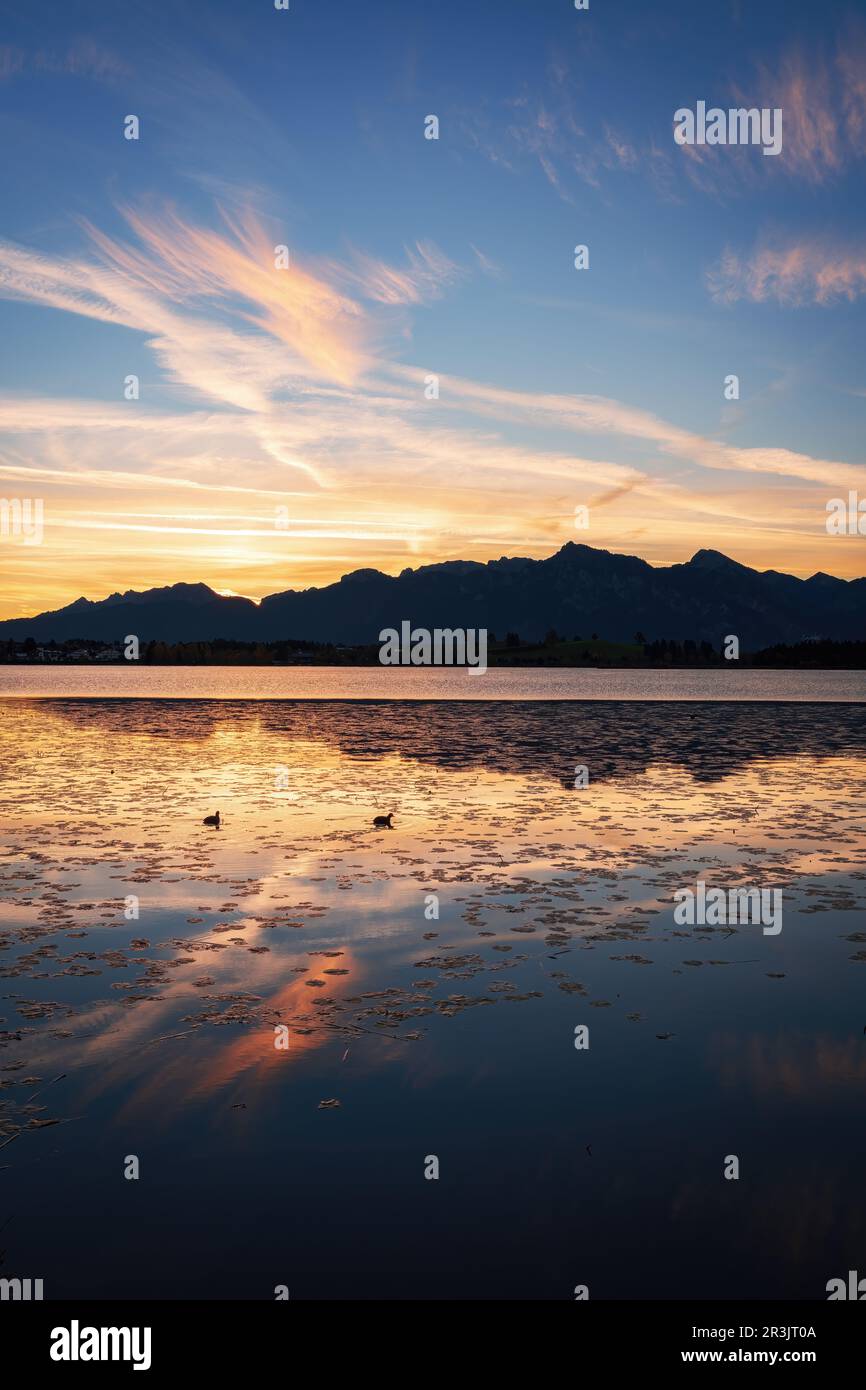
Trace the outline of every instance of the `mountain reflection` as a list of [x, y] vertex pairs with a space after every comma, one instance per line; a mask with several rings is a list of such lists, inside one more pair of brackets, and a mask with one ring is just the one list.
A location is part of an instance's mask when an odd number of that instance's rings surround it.
[[628, 778], [659, 764], [686, 770], [698, 781], [718, 781], [753, 763], [799, 755], [814, 758], [866, 752], [866, 714], [861, 706], [824, 704], [600, 702], [525, 702], [482, 704], [369, 702], [119, 701], [62, 701], [42, 701], [44, 712], [86, 731], [96, 729], [123, 736], [205, 742], [238, 725], [258, 725], [263, 734], [293, 742], [321, 741], [351, 758], [368, 761], [395, 755], [440, 768], [479, 768], [517, 776], [538, 775], [572, 787], [576, 763], [586, 764], [597, 780]]

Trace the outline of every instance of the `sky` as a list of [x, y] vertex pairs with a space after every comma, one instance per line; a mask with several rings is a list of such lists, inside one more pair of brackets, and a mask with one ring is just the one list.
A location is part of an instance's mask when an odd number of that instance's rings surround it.
[[[357, 568], [399, 571], [445, 560], [550, 555], [569, 539], [669, 565], [710, 547], [761, 570], [866, 576], [866, 536], [827, 534], [827, 503], [866, 491], [866, 12], [835, 0], [728, 0], [692, 7], [670, 0], [484, 0], [288, 0], [199, 0], [167, 4], [45, 3], [2, 10], [0, 77], [0, 500], [40, 503], [42, 528], [0, 534], [0, 619], [48, 610], [77, 599], [183, 581], [250, 596], [329, 583]], [[674, 114], [706, 105], [782, 110], [782, 152], [767, 156], [758, 145], [676, 143]], [[588, 247], [588, 266], [575, 268], [575, 247]]]

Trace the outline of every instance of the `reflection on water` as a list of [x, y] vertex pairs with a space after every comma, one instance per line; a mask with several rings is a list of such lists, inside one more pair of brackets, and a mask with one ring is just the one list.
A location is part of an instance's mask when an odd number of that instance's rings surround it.
[[[5, 701], [0, 728], [0, 1215], [2, 1276], [44, 1277], [47, 1296], [268, 1298], [284, 1283], [293, 1297], [566, 1298], [583, 1282], [593, 1297], [822, 1298], [827, 1280], [862, 1266], [866, 1227], [862, 1197], [866, 932], [863, 927], [866, 721], [859, 705], [504, 704], [496, 706], [325, 703]], [[768, 938], [756, 927], [676, 926], [672, 893], [696, 882], [783, 889], [784, 931]], [[394, 811], [394, 830], [374, 831], [373, 814]], [[740, 1181], [722, 1176], [730, 1154], [740, 1157]], [[589, 1025], [590, 1049], [574, 1049], [577, 1025]], [[128, 1155], [139, 1157], [139, 1181], [123, 1178]], [[289, 1026], [289, 1049], [275, 1048], [275, 1025]], [[425, 1180], [428, 1155], [439, 1157], [440, 1180]], [[589, 786], [574, 788], [578, 764], [589, 767]], [[219, 808], [221, 830], [200, 823]]]
[[665, 669], [655, 670], [493, 668], [480, 675], [465, 668], [357, 667], [160, 667], [59, 665], [0, 665], [0, 697], [167, 699], [518, 701], [559, 701], [658, 700], [866, 702], [866, 672], [857, 670]]

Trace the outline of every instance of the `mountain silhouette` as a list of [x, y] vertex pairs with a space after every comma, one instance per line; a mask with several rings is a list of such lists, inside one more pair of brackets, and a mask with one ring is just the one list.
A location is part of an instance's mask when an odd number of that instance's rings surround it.
[[204, 584], [178, 584], [139, 592], [131, 590], [94, 602], [82, 598], [54, 612], [0, 622], [0, 639], [121, 641], [129, 633], [144, 641], [211, 641], [219, 638], [264, 642], [290, 639], [356, 645], [378, 642], [380, 629], [399, 626], [405, 620], [420, 628], [485, 628], [501, 637], [513, 631], [526, 640], [538, 639], [551, 629], [566, 637], [596, 633], [611, 641], [631, 641], [638, 630], [648, 639], [709, 640], [717, 650], [728, 633], [738, 636], [744, 650], [813, 638], [856, 639], [866, 638], [866, 578], [845, 581], [820, 572], [806, 580], [774, 571], [756, 571], [712, 550], [699, 550], [687, 563], [655, 568], [642, 559], [570, 542], [546, 559], [504, 558], [487, 562], [451, 561], [406, 569], [395, 578], [373, 569], [359, 569], [324, 587], [274, 593], [257, 604], [246, 598], [221, 596]]

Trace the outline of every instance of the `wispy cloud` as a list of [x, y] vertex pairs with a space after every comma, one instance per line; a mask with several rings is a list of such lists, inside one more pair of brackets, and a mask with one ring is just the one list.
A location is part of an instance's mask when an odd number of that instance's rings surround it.
[[850, 26], [831, 57], [813, 48], [807, 53], [800, 47], [788, 49], [772, 71], [765, 66], [759, 67], [756, 87], [759, 97], [757, 104], [781, 108], [783, 112], [783, 146], [780, 159], [765, 162], [814, 184], [823, 183], [839, 174], [850, 164], [866, 156], [866, 40], [862, 26]]
[[[290, 272], [271, 270], [273, 246], [251, 219], [222, 233], [189, 226], [174, 215], [153, 222], [129, 213], [143, 250], [121, 245], [93, 229], [90, 235], [103, 256], [103, 266], [51, 261], [0, 245], [0, 292], [149, 332], [156, 355], [175, 380], [218, 398], [223, 405], [251, 411], [243, 437], [281, 466], [305, 473], [317, 486], [327, 486], [338, 458], [373, 446], [372, 470], [379, 477], [392, 457], [424, 459], [426, 466], [459, 466], [551, 477], [572, 475], [580, 465], [553, 452], [506, 447], [499, 438], [446, 429], [443, 421], [454, 407], [502, 423], [516, 421], [572, 432], [638, 440], [665, 454], [705, 468], [795, 476], [816, 481], [840, 480], [856, 470], [782, 449], [737, 449], [674, 426], [645, 411], [603, 397], [519, 392], [450, 377], [435, 411], [423, 410], [420, 371], [361, 356], [357, 338], [373, 330], [360, 306], [319, 276], [294, 266]], [[802, 246], [741, 265], [730, 252], [710, 285], [717, 297], [762, 297], [800, 292], [805, 284], [820, 303], [835, 295], [859, 293], [866, 279], [863, 257], [808, 256]], [[194, 318], [165, 304], [230, 306], [238, 298], [235, 315], [259, 328], [264, 337], [227, 328], [210, 317]], [[33, 429], [37, 414], [43, 427], [59, 431], [69, 424], [67, 403], [54, 410], [21, 402], [6, 428]], [[388, 303], [405, 303], [410, 291], [397, 270], [393, 281], [382, 262], [373, 262], [372, 290]], [[452, 265], [428, 249], [414, 267], [420, 278], [450, 278]], [[339, 392], [363, 364], [368, 370], [364, 391]], [[215, 441], [238, 428], [223, 415], [212, 433]], [[286, 364], [274, 350], [271, 339], [295, 350]], [[618, 486], [636, 475], [627, 468], [607, 481]], [[118, 413], [109, 413], [105, 429], [121, 430]], [[292, 390], [290, 409], [277, 398], [281, 389]], [[394, 396], [381, 395], [376, 372]], [[85, 406], [92, 432], [97, 410]]]
[[430, 241], [419, 241], [412, 247], [405, 248], [405, 266], [396, 266], [360, 252], [354, 252], [352, 267], [329, 261], [326, 267], [337, 281], [348, 284], [365, 299], [388, 306], [407, 306], [428, 303], [439, 298], [460, 279], [463, 273], [462, 269]]
[[92, 77], [102, 81], [127, 76], [129, 69], [118, 56], [89, 38], [81, 38], [62, 50], [39, 49], [30, 51], [8, 45], [0, 45], [0, 80], [6, 80], [22, 74], [54, 74]]
[[[751, 191], [763, 181], [785, 178], [818, 186], [840, 178], [866, 157], [866, 28], [852, 22], [837, 39], [834, 51], [818, 45], [807, 51], [801, 46], [787, 46], [772, 63], [757, 63], [749, 80], [734, 82], [730, 88], [730, 104], [742, 108], [765, 108], [782, 111], [782, 147], [778, 157], [764, 159], [756, 147], [683, 145], [677, 148], [678, 163], [689, 182], [702, 192], [719, 196], [737, 196]], [[729, 104], [721, 99], [708, 104], [725, 107]]]
[[506, 273], [503, 267], [470, 242], [471, 249], [476, 258], [479, 267], [483, 273], [495, 279], [503, 279]]
[[647, 411], [600, 396], [527, 393], [448, 378], [446, 397], [455, 396], [462, 405], [470, 404], [479, 413], [492, 414], [501, 420], [530, 420], [582, 433], [640, 440], [655, 447], [660, 453], [706, 469], [794, 477], [815, 483], [863, 485], [864, 469], [833, 460], [818, 459], [783, 448], [742, 448], [718, 441], [679, 427]]
[[277, 268], [275, 255], [277, 244], [251, 214], [225, 217], [225, 232], [193, 226], [171, 211], [155, 219], [127, 209], [124, 214], [145, 249], [141, 251], [110, 238], [92, 226], [87, 229], [107, 264], [122, 272], [127, 283], [190, 306], [209, 300], [219, 300], [227, 309], [293, 350], [297, 358], [331, 380], [347, 382], [357, 377], [364, 360], [361, 344], [362, 309], [355, 302], [293, 259], [289, 268]]
[[606, 141], [616, 161], [621, 168], [630, 170], [636, 167], [638, 159], [634, 146], [625, 138], [605, 124], [604, 131]]
[[842, 300], [853, 302], [866, 293], [866, 247], [834, 247], [818, 239], [789, 242], [785, 245], [760, 247], [744, 258], [727, 248], [718, 263], [707, 272], [706, 280], [709, 291], [717, 302], [730, 304], [743, 299], [755, 302], [774, 301], [781, 305], [793, 307], [812, 305], [827, 306]]

